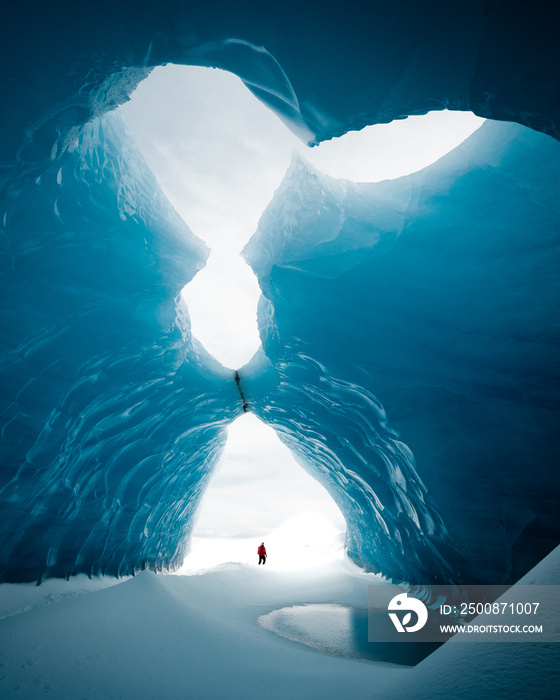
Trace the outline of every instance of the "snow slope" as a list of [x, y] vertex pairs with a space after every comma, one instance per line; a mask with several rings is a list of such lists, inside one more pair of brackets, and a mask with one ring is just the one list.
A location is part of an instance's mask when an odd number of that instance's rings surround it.
[[[484, 698], [515, 700], [537, 699], [542, 700], [553, 700], [557, 698], [560, 685], [560, 643], [502, 643], [482, 642], [473, 644], [455, 643], [445, 644], [415, 669], [413, 676], [400, 679], [383, 700], [396, 700], [402, 698], [413, 698], [417, 700], [480, 700]], [[515, 585], [558, 585], [560, 581], [560, 547], [556, 549]], [[513, 586], [499, 601], [520, 600]], [[556, 600], [555, 619], [560, 615], [560, 596]], [[477, 624], [478, 618], [472, 624]]]

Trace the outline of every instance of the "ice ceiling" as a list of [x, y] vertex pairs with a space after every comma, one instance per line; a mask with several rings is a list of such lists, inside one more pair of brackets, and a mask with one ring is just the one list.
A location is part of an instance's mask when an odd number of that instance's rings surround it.
[[[0, 570], [2, 580], [27, 580], [82, 572], [120, 574], [177, 567], [183, 561], [194, 512], [224, 443], [224, 428], [247, 408], [273, 427], [311, 473], [326, 486], [347, 518], [349, 555], [360, 564], [398, 580], [496, 583], [517, 578], [559, 541], [558, 231], [560, 147], [558, 143], [560, 44], [555, 35], [560, 10], [549, 3], [493, 2], [360, 3], [321, 4], [321, 12], [291, 1], [274, 8], [251, 2], [190, 5], [163, 1], [151, 7], [125, 2], [14, 8], [4, 19], [1, 131], [2, 240]], [[263, 291], [258, 317], [264, 350], [236, 376], [213, 361], [190, 335], [188, 313], [178, 293], [204, 264], [208, 252], [164, 199], [121, 118], [111, 111], [153, 67], [168, 62], [221, 67], [236, 73], [307, 142], [314, 143], [360, 127], [438, 108], [469, 110], [494, 120], [429, 169], [395, 180], [363, 185], [329, 178], [296, 158], [244, 252]]]

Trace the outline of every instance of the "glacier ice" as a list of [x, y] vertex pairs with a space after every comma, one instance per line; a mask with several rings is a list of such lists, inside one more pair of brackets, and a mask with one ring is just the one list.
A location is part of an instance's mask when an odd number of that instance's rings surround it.
[[248, 402], [262, 419], [272, 425], [301, 460], [324, 483], [348, 520], [350, 555], [359, 563], [407, 581], [504, 581], [528, 569], [557, 541], [560, 524], [557, 507], [559, 446], [558, 441], [559, 326], [556, 316], [559, 291], [558, 247], [560, 144], [523, 126], [486, 122], [473, 136], [435, 164], [413, 175], [374, 184], [358, 184], [326, 177], [297, 157], [244, 252], [263, 289], [259, 320], [264, 350], [244, 372]]
[[558, 540], [558, 326], [555, 319], [558, 297], [558, 145], [549, 135], [558, 138], [558, 6], [496, 1], [357, 3], [323, 5], [320, 17], [311, 6], [288, 2], [280, 8], [250, 3], [178, 4], [98, 3], [77, 8], [63, 0], [55, 5], [13, 6], [3, 15], [2, 91], [5, 107], [0, 114], [1, 275], [0, 579], [21, 580], [83, 572], [123, 573], [176, 566], [182, 559], [197, 503], [224, 441], [224, 427], [244, 410], [233, 374], [216, 364], [190, 336], [187, 311], [177, 302], [179, 291], [204, 263], [207, 252], [169, 207], [112, 108], [123, 102], [152, 67], [170, 62], [225, 68], [235, 73], [310, 144], [365, 126], [443, 107], [531, 126], [488, 124], [451, 155], [422, 172], [396, 181], [363, 186], [333, 180], [296, 161], [246, 251], [264, 290], [259, 314], [264, 351], [238, 374], [249, 408], [270, 424], [331, 493], [347, 517], [351, 557], [396, 579], [497, 582], [516, 578]]
[[85, 126], [75, 149], [12, 195], [4, 212], [2, 274], [0, 387], [2, 392], [2, 464], [0, 491], [3, 517], [0, 526], [0, 569], [5, 580], [69, 575], [75, 572], [125, 574], [144, 567], [163, 568], [182, 563], [196, 505], [226, 438], [224, 426], [241, 411], [232, 373], [212, 361], [190, 336], [188, 314], [178, 298], [183, 285], [203, 266], [207, 252], [165, 200], [127, 132], [124, 119], [109, 113]]

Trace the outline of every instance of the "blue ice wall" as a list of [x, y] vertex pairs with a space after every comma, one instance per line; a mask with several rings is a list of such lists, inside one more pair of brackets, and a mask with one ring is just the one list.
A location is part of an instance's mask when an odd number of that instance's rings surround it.
[[195, 507], [224, 442], [224, 427], [241, 409], [234, 378], [198, 348], [190, 336], [188, 313], [177, 301], [180, 290], [204, 264], [208, 251], [171, 208], [134, 145], [121, 117], [111, 113], [86, 125], [72, 152], [61, 155], [41, 176], [10, 192], [3, 209], [0, 312], [2, 339], [0, 362], [1, 453], [0, 490], [0, 578], [15, 579], [68, 575], [77, 572], [123, 574], [148, 566], [155, 570], [182, 563]]
[[271, 425], [338, 502], [348, 521], [349, 552], [355, 561], [397, 579], [416, 581], [500, 582], [514, 578], [534, 564], [559, 538], [559, 386], [560, 370], [558, 306], [559, 296], [560, 144], [525, 127], [487, 122], [466, 142], [431, 167], [410, 176], [376, 184], [357, 184], [327, 177], [296, 158], [244, 252], [258, 276], [263, 293], [259, 321], [267, 360], [263, 354], [242, 372], [250, 408]]

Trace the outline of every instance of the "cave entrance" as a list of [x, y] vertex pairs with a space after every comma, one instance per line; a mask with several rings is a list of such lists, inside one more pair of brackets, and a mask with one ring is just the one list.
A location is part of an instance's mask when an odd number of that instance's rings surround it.
[[[260, 217], [283, 179], [295, 150], [325, 175], [368, 183], [400, 177], [424, 168], [453, 149], [479, 127], [483, 120], [470, 113], [440, 111], [361, 129], [311, 149], [299, 141], [283, 122], [251, 93], [237, 76], [223, 71], [199, 67], [170, 65], [154, 69], [121, 109], [146, 160], [164, 193], [189, 227], [212, 250], [207, 264], [182, 292], [190, 313], [192, 335], [224, 366], [236, 370], [248, 362], [261, 345], [255, 313], [260, 292], [257, 281], [239, 253], [257, 229]], [[248, 414], [230, 427], [230, 440], [220, 469], [212, 481], [202, 505], [187, 566], [202, 568], [226, 561], [255, 561], [256, 547], [263, 539], [268, 542], [270, 557], [267, 568], [315, 562], [316, 550], [330, 552], [330, 539], [345, 529], [341, 514], [322, 487], [297, 466], [290, 453], [270, 429]], [[272, 457], [279, 449], [283, 456]]]
[[205, 492], [193, 533], [191, 550], [180, 573], [193, 573], [228, 562], [256, 565], [258, 561], [257, 547], [264, 540], [268, 552], [267, 569], [286, 570], [320, 566], [343, 558], [346, 525], [342, 514], [326, 490], [296, 463], [290, 451], [280, 440], [274, 430], [251, 414], [245, 414], [230, 425], [227, 445], [219, 464]]

